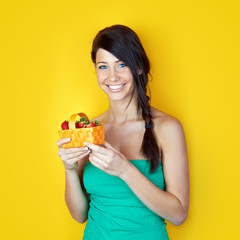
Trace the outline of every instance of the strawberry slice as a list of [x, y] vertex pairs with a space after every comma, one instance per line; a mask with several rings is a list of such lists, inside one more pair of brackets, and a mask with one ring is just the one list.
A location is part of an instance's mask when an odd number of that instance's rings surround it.
[[66, 130], [69, 129], [69, 121], [67, 120], [65, 120], [61, 125], [62, 130]]

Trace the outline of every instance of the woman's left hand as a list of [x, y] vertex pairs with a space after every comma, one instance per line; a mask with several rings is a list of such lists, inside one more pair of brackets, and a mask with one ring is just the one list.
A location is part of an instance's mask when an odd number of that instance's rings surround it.
[[89, 154], [89, 161], [95, 166], [105, 172], [111, 175], [117, 176], [121, 178], [122, 176], [126, 171], [130, 165], [131, 164], [123, 154], [122, 154], [114, 148], [107, 142], [105, 141], [104, 145], [102, 146], [97, 145], [87, 142], [83, 143], [93, 151]]

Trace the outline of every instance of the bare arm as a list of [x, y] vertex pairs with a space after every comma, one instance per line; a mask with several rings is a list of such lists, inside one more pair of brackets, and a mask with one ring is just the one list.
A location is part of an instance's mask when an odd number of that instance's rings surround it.
[[[63, 144], [64, 139], [61, 139], [57, 144], [59, 147], [59, 155], [64, 163], [65, 169], [65, 177], [66, 181], [65, 190], [65, 201], [71, 215], [74, 219], [80, 223], [84, 223], [87, 219], [89, 204], [89, 200], [83, 185], [82, 180], [83, 173], [84, 167], [89, 153], [90, 152], [81, 148], [73, 148], [65, 149], [60, 146]], [[78, 166], [76, 165], [78, 161]]]
[[80, 179], [80, 177], [82, 178], [82, 168], [84, 168], [84, 166], [80, 166], [86, 162], [82, 158], [79, 162], [78, 171], [77, 169], [73, 169], [71, 170], [65, 169], [65, 177], [66, 181], [65, 194], [65, 201], [68, 208], [73, 218], [80, 223], [84, 223], [87, 219], [89, 206], [89, 200], [86, 192], [82, 184], [82, 179]]
[[163, 167], [166, 185], [166, 191], [162, 191], [142, 174], [134, 165], [130, 164], [126, 172], [121, 177], [128, 185], [136, 195], [147, 207], [160, 216], [166, 219], [176, 225], [180, 225], [186, 220], [188, 212], [189, 202], [189, 184], [188, 161], [185, 138], [182, 126], [180, 122], [173, 118], [171, 118], [161, 124], [161, 131], [156, 132], [159, 137], [161, 133], [161, 139], [163, 154]]

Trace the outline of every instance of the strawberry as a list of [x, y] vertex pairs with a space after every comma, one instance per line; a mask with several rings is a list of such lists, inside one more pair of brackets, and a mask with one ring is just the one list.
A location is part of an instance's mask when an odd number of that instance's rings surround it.
[[81, 119], [76, 121], [75, 126], [77, 128], [83, 128], [86, 122], [86, 118], [85, 117], [81, 117]]
[[[98, 122], [98, 120], [93, 121], [95, 122], [91, 122], [84, 117], [80, 118], [82, 119], [76, 121], [75, 123], [75, 127], [78, 128], [89, 128], [94, 127], [102, 124]], [[66, 130], [69, 129], [69, 121], [67, 120], [65, 120], [61, 125], [62, 130]]]
[[87, 128], [94, 127], [96, 126], [94, 122], [86, 121], [85, 125], [83, 125]]
[[61, 125], [62, 130], [64, 130], [69, 129], [69, 124], [68, 120], [65, 120]]
[[85, 123], [80, 121], [76, 121], [75, 126], [77, 128], [83, 128]]

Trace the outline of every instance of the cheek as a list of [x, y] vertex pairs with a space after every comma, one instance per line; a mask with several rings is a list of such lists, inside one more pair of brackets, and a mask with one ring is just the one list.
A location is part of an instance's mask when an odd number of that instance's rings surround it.
[[102, 81], [98, 78], [97, 77], [97, 82], [100, 88], [102, 88]]
[[131, 71], [130, 70], [125, 72], [124, 73], [124, 78], [127, 79], [129, 80], [127, 81], [133, 81], [133, 77]]
[[106, 77], [106, 72], [105, 74], [101, 72], [102, 73], [97, 73], [97, 80], [99, 84], [103, 82], [104, 81]]
[[99, 87], [103, 90], [104, 90], [104, 86], [105, 86], [104, 82], [104, 78], [101, 76], [97, 76], [97, 82]]

